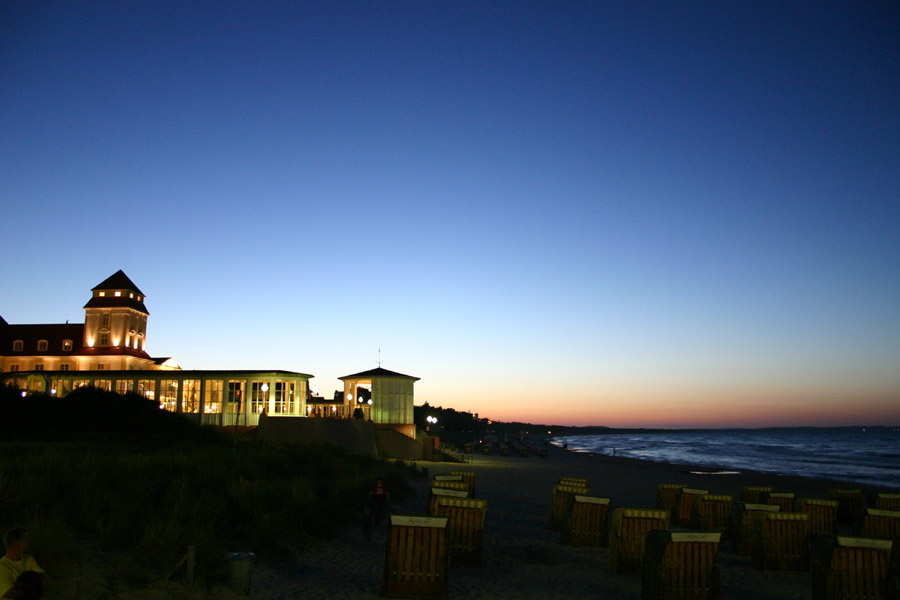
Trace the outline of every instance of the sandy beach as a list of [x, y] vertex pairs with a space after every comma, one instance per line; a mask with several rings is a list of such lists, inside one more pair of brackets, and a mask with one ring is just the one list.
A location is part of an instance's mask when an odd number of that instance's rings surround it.
[[[611, 507], [653, 508], [658, 483], [678, 483], [738, 497], [744, 485], [772, 485], [776, 491], [794, 492], [797, 498], [824, 498], [832, 487], [860, 487], [833, 481], [748, 472], [725, 475], [691, 473], [700, 469], [677, 465], [574, 453], [550, 446], [548, 458], [471, 454], [469, 464], [419, 463], [429, 470], [429, 478], [414, 482], [416, 494], [401, 504], [394, 503], [393, 513], [424, 515], [431, 476], [462, 468], [478, 472], [475, 497], [488, 500], [482, 565], [450, 565], [449, 599], [612, 599], [639, 599], [641, 592], [640, 574], [618, 575], [609, 572], [607, 548], [570, 547], [560, 544], [560, 533], [546, 527], [551, 486], [562, 476], [588, 478], [592, 495], [611, 497]], [[377, 527], [369, 542], [360, 529], [348, 528], [329, 540], [314, 543], [296, 560], [277, 566], [258, 561], [254, 566], [250, 599], [375, 599], [380, 595], [387, 528]], [[810, 575], [802, 572], [762, 572], [754, 569], [748, 557], [736, 555], [729, 540], [722, 540], [717, 560], [722, 572], [723, 599], [763, 600], [812, 598]], [[54, 599], [93, 597], [138, 600], [154, 598], [239, 598], [226, 587], [187, 590], [177, 582], [162, 582], [147, 589], [129, 588], [95, 567], [54, 583], [44, 597]]]

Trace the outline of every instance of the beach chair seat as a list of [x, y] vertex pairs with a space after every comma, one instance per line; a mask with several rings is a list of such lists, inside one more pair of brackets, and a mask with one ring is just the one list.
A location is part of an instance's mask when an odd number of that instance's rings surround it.
[[793, 513], [774, 512], [755, 515], [752, 555], [752, 560], [755, 567], [760, 570], [805, 571], [809, 569], [809, 546], [808, 537], [809, 515], [804, 513]]
[[445, 488], [437, 488], [431, 487], [426, 512], [426, 516], [436, 516], [437, 500], [442, 497], [461, 498], [465, 499], [469, 497], [469, 493], [462, 490], [453, 490]]
[[645, 543], [648, 532], [654, 529], [668, 529], [671, 514], [669, 510], [653, 509], [626, 508], [616, 508], [612, 514], [608, 556], [611, 573], [639, 572], [642, 566], [645, 548]]
[[765, 503], [760, 500], [760, 495], [763, 493], [770, 493], [774, 491], [773, 486], [744, 486], [741, 491], [740, 502], [747, 504], [758, 504]]
[[460, 476], [464, 482], [468, 485], [468, 491], [474, 498], [476, 480], [477, 478], [477, 471], [451, 471], [450, 474], [452, 476]]
[[828, 499], [839, 501], [838, 514], [838, 522], [843, 524], [854, 525], [860, 518], [862, 513], [863, 497], [861, 489], [839, 489], [835, 488], [828, 491]]
[[552, 530], [561, 530], [565, 515], [569, 505], [570, 496], [577, 495], [589, 496], [589, 490], [587, 486], [577, 485], [567, 485], [558, 483], [553, 486], [551, 496], [548, 519], [548, 528]]
[[874, 508], [882, 510], [900, 511], [900, 494], [894, 493], [876, 493], [872, 504]]
[[676, 507], [679, 490], [689, 486], [682, 484], [660, 483], [657, 487], [657, 493], [655, 506], [659, 509], [672, 510]]
[[732, 518], [731, 537], [737, 553], [741, 555], [748, 556], [752, 553], [754, 522], [757, 514], [780, 512], [780, 507], [776, 505], [772, 505], [752, 503], [739, 503], [732, 514]]
[[778, 505], [780, 508], [780, 512], [786, 513], [793, 512], [795, 495], [794, 493], [782, 492], [765, 492], [760, 495], [761, 502], [765, 504]]
[[642, 600], [718, 600], [721, 596], [721, 573], [715, 562], [721, 534], [716, 532], [653, 530], [647, 534], [642, 583]]
[[389, 528], [386, 546], [383, 578], [381, 596], [401, 598], [448, 598], [449, 556], [447, 518], [391, 515], [389, 519]]
[[896, 600], [898, 596], [896, 584], [890, 572], [890, 565], [893, 542], [886, 540], [879, 540], [824, 535], [816, 538], [812, 549], [811, 566], [813, 600]]
[[561, 543], [568, 545], [591, 546], [607, 546], [609, 530], [608, 522], [609, 516], [610, 498], [578, 495], [570, 497], [570, 506], [565, 516], [562, 531]]
[[681, 488], [678, 492], [675, 513], [675, 520], [680, 526], [697, 528], [699, 525], [699, 515], [696, 511], [700, 498], [709, 494], [709, 490], [705, 490], [690, 488]]
[[798, 511], [810, 515], [809, 528], [809, 533], [810, 537], [821, 535], [830, 535], [836, 533], [836, 526], [838, 506], [838, 501], [834, 500], [802, 498], [798, 500]]
[[450, 563], [480, 564], [482, 559], [483, 541], [483, 534], [487, 504], [487, 500], [454, 498], [443, 496], [437, 499], [436, 516], [448, 518], [448, 542], [450, 549]]
[[699, 519], [699, 529], [706, 531], [714, 531], [722, 533], [724, 535], [728, 529], [733, 500], [733, 496], [727, 495], [706, 495], [701, 497], [696, 508]]

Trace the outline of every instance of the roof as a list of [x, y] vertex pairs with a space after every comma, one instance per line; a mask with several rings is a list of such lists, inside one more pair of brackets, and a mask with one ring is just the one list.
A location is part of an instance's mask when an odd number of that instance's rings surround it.
[[122, 290], [132, 292], [133, 294], [118, 296], [111, 295], [107, 296], [94, 295], [83, 308], [117, 308], [124, 307], [133, 309], [149, 316], [149, 312], [143, 302], [145, 295], [130, 279], [121, 269], [93, 288], [92, 291], [113, 291]]
[[129, 290], [141, 295], [142, 297], [144, 295], [123, 271], [121, 269], [93, 288], [92, 291], [99, 290]]
[[[73, 324], [5, 324], [0, 327], [0, 355], [9, 356], [32, 356], [36, 355], [67, 356], [78, 354], [81, 350], [84, 334], [84, 324], [79, 323]], [[20, 340], [24, 343], [22, 351], [13, 352], [12, 345], [15, 340]], [[62, 344], [64, 340], [72, 340], [72, 349], [68, 351], [62, 351]], [[48, 341], [47, 350], [37, 351], [37, 343], [42, 340]]]
[[347, 376], [339, 377], [340, 380], [370, 379], [377, 378], [398, 378], [411, 379], [417, 382], [420, 378], [402, 374], [379, 367], [377, 368]]

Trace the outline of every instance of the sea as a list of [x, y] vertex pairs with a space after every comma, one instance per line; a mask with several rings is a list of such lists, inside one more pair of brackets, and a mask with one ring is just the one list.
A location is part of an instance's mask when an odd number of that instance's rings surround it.
[[737, 471], [748, 470], [840, 480], [900, 491], [900, 427], [841, 427], [837, 428], [788, 428], [709, 430], [670, 430], [662, 432], [635, 432], [555, 437], [551, 442], [559, 446], [566, 445], [569, 451], [584, 452]]

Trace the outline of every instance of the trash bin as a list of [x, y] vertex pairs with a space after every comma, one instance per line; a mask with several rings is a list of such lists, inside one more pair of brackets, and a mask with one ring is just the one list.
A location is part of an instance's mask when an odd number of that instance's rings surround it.
[[227, 553], [226, 558], [228, 562], [228, 587], [237, 594], [244, 595], [249, 595], [251, 585], [252, 571], [252, 566], [256, 554], [248, 552]]

